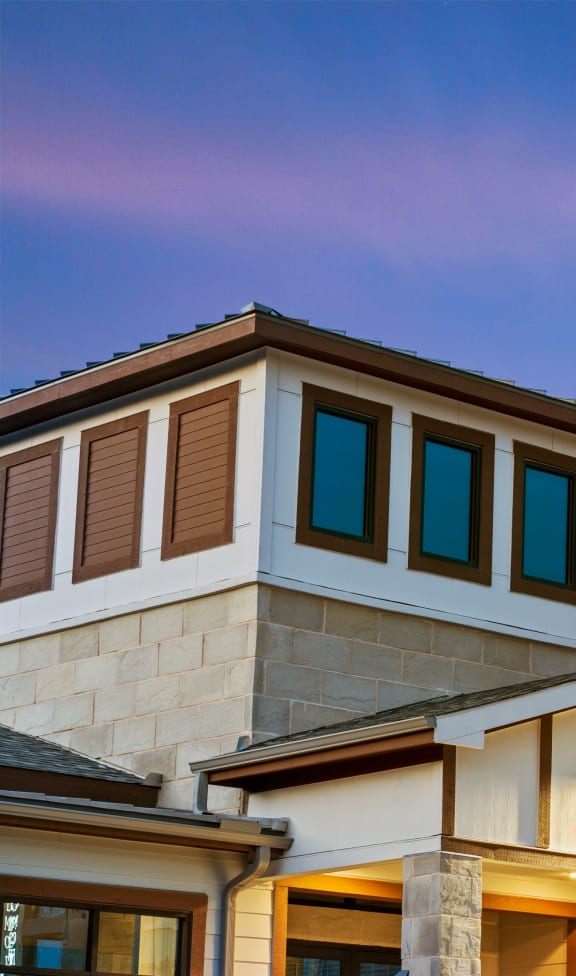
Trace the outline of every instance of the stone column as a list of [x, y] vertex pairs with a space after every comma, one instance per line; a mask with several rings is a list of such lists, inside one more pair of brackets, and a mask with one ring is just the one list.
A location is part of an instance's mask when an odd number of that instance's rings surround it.
[[403, 917], [402, 930], [402, 966], [413, 976], [480, 976], [480, 944], [482, 899], [481, 858], [443, 852], [404, 857]]

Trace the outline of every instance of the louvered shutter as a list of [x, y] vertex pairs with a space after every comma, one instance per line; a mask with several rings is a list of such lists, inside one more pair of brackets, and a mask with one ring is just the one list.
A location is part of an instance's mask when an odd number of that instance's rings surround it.
[[62, 439], [57, 439], [0, 459], [0, 600], [12, 599], [51, 588], [58, 495], [58, 485]]
[[171, 404], [163, 532], [162, 558], [165, 559], [230, 543], [233, 538], [233, 523], [236, 441], [239, 383], [236, 382]]
[[83, 431], [81, 441], [79, 481], [73, 576], [73, 583], [103, 575], [135, 567], [139, 564], [142, 504], [146, 438], [148, 415], [146, 411], [127, 418]]

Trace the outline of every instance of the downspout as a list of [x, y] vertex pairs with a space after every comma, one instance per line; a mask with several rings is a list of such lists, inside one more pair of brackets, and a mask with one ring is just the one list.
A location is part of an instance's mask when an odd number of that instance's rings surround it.
[[269, 866], [271, 858], [271, 848], [266, 846], [256, 848], [255, 859], [242, 872], [228, 883], [223, 892], [221, 906], [220, 956], [219, 967], [219, 976], [233, 976], [234, 958], [236, 899], [239, 892], [250, 886], [265, 873]]

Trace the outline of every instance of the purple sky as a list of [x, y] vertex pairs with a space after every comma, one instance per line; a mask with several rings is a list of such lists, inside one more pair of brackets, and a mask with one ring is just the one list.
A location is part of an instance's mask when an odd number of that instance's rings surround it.
[[253, 299], [317, 324], [404, 348], [563, 396], [576, 397], [576, 3], [238, 2], [4, 2], [2, 6], [3, 167], [1, 393], [137, 346], [229, 314]]

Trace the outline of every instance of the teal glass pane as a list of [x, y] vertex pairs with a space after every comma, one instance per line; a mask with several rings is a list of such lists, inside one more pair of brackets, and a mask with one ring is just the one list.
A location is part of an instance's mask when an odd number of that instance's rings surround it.
[[367, 533], [366, 497], [367, 493], [367, 461], [370, 423], [318, 409], [316, 415], [311, 524], [312, 528], [363, 539]]
[[570, 503], [570, 477], [534, 467], [527, 466], [525, 472], [523, 559], [522, 569], [523, 575], [558, 584], [568, 584], [569, 509]]
[[466, 563], [472, 560], [471, 539], [474, 458], [475, 451], [427, 439], [424, 446], [424, 474], [422, 520], [422, 553]]

